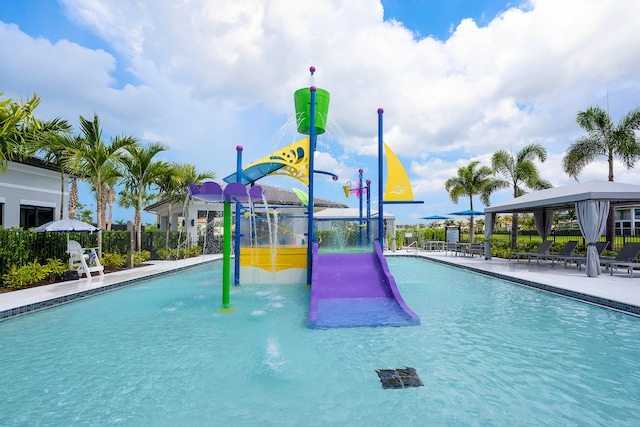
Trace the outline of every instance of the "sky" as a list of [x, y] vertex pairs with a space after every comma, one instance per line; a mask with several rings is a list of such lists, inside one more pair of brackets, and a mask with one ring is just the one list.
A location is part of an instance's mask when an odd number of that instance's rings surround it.
[[[213, 171], [219, 180], [235, 171], [237, 145], [243, 145], [243, 164], [260, 159], [299, 139], [294, 124], [293, 92], [313, 84], [330, 92], [329, 131], [319, 137], [314, 167], [339, 175], [337, 183], [320, 174], [315, 178], [314, 195], [358, 206], [356, 197], [345, 198], [341, 185], [357, 180], [359, 168], [372, 183], [372, 205], [377, 207], [377, 109], [384, 108], [384, 139], [406, 167], [418, 204], [384, 206], [400, 223], [425, 223], [421, 217], [469, 209], [469, 198], [452, 203], [444, 183], [474, 159], [489, 167], [492, 153], [504, 149], [515, 153], [530, 143], [543, 144], [549, 156], [539, 167], [541, 176], [557, 186], [576, 182], [562, 171], [561, 160], [569, 145], [585, 133], [576, 123], [576, 114], [594, 105], [607, 109], [615, 122], [640, 104], [640, 37], [636, 36], [640, 2], [624, 0], [357, 0], [181, 0], [0, 0], [0, 99], [26, 100], [35, 92], [42, 100], [34, 115], [43, 121], [58, 117], [68, 120], [78, 133], [78, 118], [99, 115], [105, 139], [125, 134], [139, 138], [142, 144], [160, 141], [171, 147], [157, 159], [192, 164], [200, 171]], [[585, 167], [578, 180], [608, 179], [605, 159]], [[627, 170], [618, 162], [614, 167], [616, 182], [639, 182], [638, 168]], [[266, 178], [258, 182], [287, 188], [303, 186], [291, 178]], [[491, 195], [492, 205], [512, 198], [512, 191], [505, 189]], [[132, 220], [132, 211], [117, 208], [113, 220]], [[93, 205], [91, 194], [83, 187], [80, 203]], [[472, 208], [482, 211], [483, 203], [475, 196]], [[144, 214], [143, 222], [155, 222], [154, 215]], [[308, 67], [317, 68], [312, 79]]]

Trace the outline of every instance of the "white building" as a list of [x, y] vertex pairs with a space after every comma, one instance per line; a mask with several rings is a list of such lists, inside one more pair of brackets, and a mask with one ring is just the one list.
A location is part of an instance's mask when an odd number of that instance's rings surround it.
[[617, 208], [615, 212], [616, 234], [628, 236], [633, 236], [640, 235], [640, 207], [633, 206], [631, 207], [623, 207]]
[[7, 162], [7, 171], [0, 172], [0, 226], [4, 228], [17, 228], [27, 229], [38, 226], [55, 219], [59, 219], [61, 210], [65, 219], [68, 215], [69, 187], [70, 175], [66, 174], [62, 175], [57, 167], [46, 163], [35, 157], [31, 157], [22, 161], [13, 161]]

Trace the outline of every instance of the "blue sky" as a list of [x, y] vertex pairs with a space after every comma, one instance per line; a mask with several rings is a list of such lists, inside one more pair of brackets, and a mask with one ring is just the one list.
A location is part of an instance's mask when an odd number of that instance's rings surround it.
[[[43, 100], [35, 115], [42, 119], [64, 117], [77, 128], [78, 116], [99, 115], [106, 136], [134, 135], [144, 143], [161, 141], [171, 146], [161, 159], [194, 164], [200, 170], [214, 171], [220, 179], [234, 171], [236, 145], [244, 145], [244, 163], [257, 160], [300, 138], [292, 127], [293, 92], [312, 83], [331, 92], [330, 118], [333, 130], [320, 138], [315, 167], [339, 174], [338, 183], [319, 177], [314, 194], [358, 206], [356, 198], [345, 199], [340, 186], [356, 179], [359, 167], [376, 184], [377, 108], [384, 107], [384, 140], [401, 159], [409, 174], [416, 199], [426, 202], [422, 205], [392, 205], [385, 208], [402, 222], [421, 223], [420, 217], [469, 209], [468, 199], [454, 205], [444, 188], [444, 182], [474, 159], [487, 166], [492, 153], [503, 148], [515, 152], [529, 143], [543, 143], [550, 156], [540, 167], [542, 176], [557, 186], [573, 182], [559, 168], [564, 150], [584, 132], [575, 124], [576, 113], [593, 104], [608, 108], [615, 121], [640, 104], [640, 42], [635, 29], [640, 2], [587, 0], [518, 0], [510, 2], [490, 0], [368, 0], [297, 2], [282, 0], [222, 0], [195, 2], [156, 1], [0, 0], [0, 90], [5, 98], [25, 98], [36, 92]], [[606, 163], [600, 162], [586, 167], [579, 180], [607, 179]], [[638, 182], [639, 173], [616, 165], [616, 182]], [[287, 188], [300, 185], [296, 181], [268, 178], [263, 182]], [[132, 212], [117, 208], [114, 220], [130, 220]], [[492, 195], [492, 204], [511, 198], [509, 190]], [[318, 69], [312, 82], [307, 71], [312, 64]], [[91, 196], [85, 191], [80, 202], [92, 204]], [[480, 200], [474, 199], [474, 209], [483, 210]], [[154, 216], [146, 214], [143, 221], [154, 222]]]

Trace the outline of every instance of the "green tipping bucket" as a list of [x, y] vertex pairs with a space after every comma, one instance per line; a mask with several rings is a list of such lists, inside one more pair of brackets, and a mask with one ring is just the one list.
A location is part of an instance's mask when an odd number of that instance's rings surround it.
[[[296, 114], [296, 119], [297, 129], [299, 133], [306, 135], [310, 135], [310, 105], [311, 93], [310, 88], [304, 88], [297, 90], [294, 94], [294, 99]], [[329, 92], [323, 89], [316, 88], [316, 94], [315, 128], [316, 134], [320, 135], [324, 133], [326, 128], [330, 98]]]

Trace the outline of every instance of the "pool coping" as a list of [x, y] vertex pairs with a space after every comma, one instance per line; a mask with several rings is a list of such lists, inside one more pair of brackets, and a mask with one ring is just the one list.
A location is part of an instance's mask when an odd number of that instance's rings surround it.
[[[57, 283], [36, 288], [32, 288], [0, 294], [0, 300], [5, 296], [11, 297], [14, 292], [31, 291], [43, 294], [57, 286], [73, 285], [78, 286], [86, 286], [86, 289], [62, 291], [62, 294], [51, 298], [40, 299], [37, 295], [32, 298], [36, 301], [0, 310], [0, 322], [10, 320], [21, 316], [86, 298], [141, 283], [153, 279], [170, 275], [187, 270], [218, 262], [222, 259], [219, 255], [208, 259], [202, 257], [181, 264], [176, 262], [166, 261], [152, 264], [154, 268], [142, 271], [132, 275], [130, 271], [123, 271], [123, 275], [134, 276], [120, 280], [117, 273], [111, 273], [104, 276], [112, 283], [104, 283], [105, 280], [97, 281], [97, 286], [90, 287], [96, 278]], [[172, 263], [162, 267], [162, 263]]]

